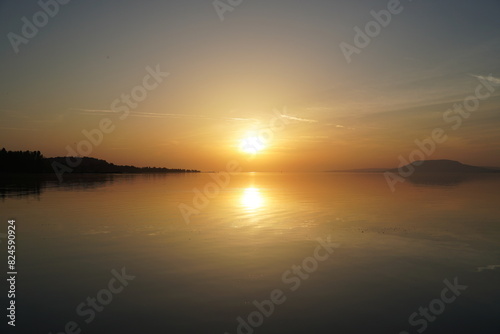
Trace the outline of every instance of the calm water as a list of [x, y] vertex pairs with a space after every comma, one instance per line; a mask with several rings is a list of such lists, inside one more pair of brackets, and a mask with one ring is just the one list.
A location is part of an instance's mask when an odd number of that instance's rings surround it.
[[[70, 333], [65, 327], [71, 320], [85, 333], [398, 333], [403, 331], [433, 333], [500, 333], [500, 265], [500, 227], [500, 177], [454, 178], [438, 183], [419, 180], [398, 185], [395, 193], [391, 193], [381, 174], [301, 174], [241, 173], [231, 177], [228, 186], [221, 189], [199, 213], [191, 215], [189, 225], [183, 218], [178, 204], [193, 205], [194, 188], [202, 189], [212, 180], [211, 174], [181, 175], [127, 175], [71, 176], [63, 184], [34, 178], [3, 181], [0, 200], [2, 227], [13, 217], [17, 225], [17, 306], [16, 333]], [[130, 278], [123, 284], [112, 277], [123, 269]], [[333, 244], [330, 248], [319, 247], [318, 238]], [[445, 282], [466, 287], [452, 292]], [[432, 308], [425, 314], [418, 314], [420, 308]], [[97, 297], [95, 312], [89, 303]], [[263, 303], [261, 312], [253, 302]], [[273, 295], [276, 303], [266, 302]], [[6, 243], [5, 234], [1, 240], [4, 248]]]

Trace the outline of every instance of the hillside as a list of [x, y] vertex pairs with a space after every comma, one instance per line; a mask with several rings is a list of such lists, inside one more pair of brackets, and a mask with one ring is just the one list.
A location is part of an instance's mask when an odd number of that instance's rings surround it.
[[[416, 161], [410, 164], [400, 167], [403, 170], [415, 169], [415, 173], [495, 173], [500, 172], [500, 167], [481, 167], [463, 164], [457, 161], [442, 159], [440, 160], [434, 160]], [[363, 169], [337, 170], [332, 170], [328, 172], [367, 173], [378, 173], [389, 172], [398, 173], [400, 168], [365, 168]]]
[[[494, 169], [463, 164], [457, 161], [451, 160], [427, 160], [425, 161], [416, 161], [408, 165], [401, 167], [402, 170], [407, 170], [410, 168], [414, 168], [416, 173], [493, 173], [499, 171]], [[396, 173], [398, 172], [398, 168], [394, 168], [387, 171]]]
[[[67, 165], [67, 157], [61, 157], [45, 158], [40, 151], [8, 151], [3, 148], [0, 152], [0, 173], [55, 173], [52, 167], [52, 163], [56, 162], [63, 165]], [[79, 163], [75, 167], [71, 166], [72, 173], [174, 173], [199, 172], [198, 170], [184, 169], [173, 169], [161, 167], [139, 167], [127, 165], [115, 165], [104, 160], [88, 157], [82, 157]], [[70, 157], [71, 161], [76, 161], [78, 157]]]

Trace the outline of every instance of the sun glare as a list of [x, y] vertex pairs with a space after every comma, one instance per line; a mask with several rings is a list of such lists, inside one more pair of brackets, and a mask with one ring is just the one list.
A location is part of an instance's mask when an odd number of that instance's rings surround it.
[[248, 188], [244, 189], [243, 195], [241, 199], [241, 204], [246, 208], [251, 210], [256, 209], [262, 206], [264, 202], [264, 200], [258, 188], [249, 187], [251, 188]]
[[259, 137], [255, 136], [249, 136], [242, 140], [240, 144], [240, 150], [246, 153], [255, 154], [261, 151], [265, 148], [265, 144]]

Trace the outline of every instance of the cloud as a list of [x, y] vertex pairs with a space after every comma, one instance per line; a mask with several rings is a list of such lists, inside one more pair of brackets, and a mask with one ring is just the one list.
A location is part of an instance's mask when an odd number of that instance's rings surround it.
[[0, 129], [5, 130], [15, 130], [32, 131], [40, 131], [40, 129], [26, 128], [7, 127], [0, 127]]
[[317, 123], [318, 121], [316, 120], [306, 119], [293, 116], [282, 114], [281, 113], [280, 117], [292, 120], [303, 122], [313, 123]]
[[71, 108], [70, 110], [79, 112], [80, 113], [84, 114], [88, 113], [93, 114], [112, 113], [116, 113], [115, 111], [111, 110], [93, 109], [87, 109], [75, 108]]
[[26, 121], [40, 123], [56, 123], [61, 122], [64, 116], [64, 114], [59, 114], [54, 117], [55, 118], [50, 119], [46, 119], [38, 118], [40, 116], [38, 115], [33, 116], [22, 112], [23, 111], [19, 111], [4, 109], [0, 109], [0, 113], [6, 114], [6, 118], [25, 120]]
[[500, 78], [497, 78], [493, 77], [491, 74], [487, 77], [479, 75], [471, 75], [474, 77], [480, 80], [484, 80], [487, 81], [493, 85], [500, 85]]
[[477, 270], [479, 272], [481, 272], [485, 270], [495, 270], [496, 268], [500, 268], [500, 265], [487, 265], [489, 266], [482, 267], [478, 267]]
[[355, 130], [355, 128], [353, 127], [347, 127], [343, 125], [334, 123], [328, 123], [324, 125], [328, 126], [332, 126], [336, 128], [343, 129], [351, 130]]
[[[153, 118], [179, 118], [202, 119], [224, 120], [233, 121], [255, 121], [255, 119], [248, 118], [226, 117], [211, 117], [203, 115], [185, 114], [160, 113], [148, 113], [130, 112], [128, 115], [132, 117]], [[113, 110], [91, 109], [83, 109], [73, 108], [70, 110], [76, 111], [82, 114], [112, 114], [117, 113]]]
[[335, 108], [331, 107], [309, 107], [304, 109], [307, 111], [331, 111]]

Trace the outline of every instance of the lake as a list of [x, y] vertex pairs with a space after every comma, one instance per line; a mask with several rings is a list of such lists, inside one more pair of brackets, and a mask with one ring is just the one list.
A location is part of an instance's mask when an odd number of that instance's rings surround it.
[[194, 174], [109, 175], [68, 175], [61, 184], [49, 178], [31, 176], [3, 177], [1, 189], [2, 250], [6, 246], [7, 221], [14, 218], [16, 226], [16, 325], [14, 333], [257, 333], [500, 333], [500, 176], [493, 175], [407, 180], [391, 192], [382, 174], [306, 173], [238, 173], [225, 180], [221, 174], [200, 173]]

